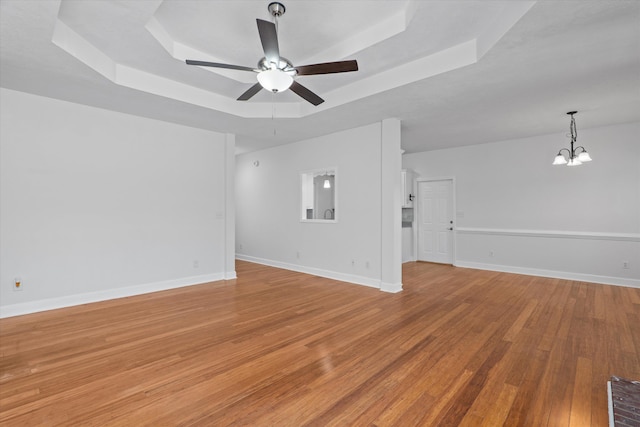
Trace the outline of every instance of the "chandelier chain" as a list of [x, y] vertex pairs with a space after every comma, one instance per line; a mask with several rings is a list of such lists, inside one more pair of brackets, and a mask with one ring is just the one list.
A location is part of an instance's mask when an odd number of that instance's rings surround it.
[[570, 130], [571, 134], [571, 138], [574, 143], [577, 141], [577, 130], [575, 121], [574, 116], [572, 113], [571, 115]]

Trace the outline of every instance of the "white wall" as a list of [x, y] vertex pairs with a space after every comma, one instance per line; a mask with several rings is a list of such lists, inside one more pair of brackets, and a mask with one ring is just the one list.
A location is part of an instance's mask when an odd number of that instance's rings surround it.
[[[388, 279], [382, 278], [383, 262], [400, 264], [400, 244], [395, 255], [389, 259], [382, 259], [383, 197], [400, 199], [400, 174], [399, 121], [388, 121], [282, 146], [237, 156], [236, 169], [237, 218], [236, 227], [236, 249], [238, 258], [394, 291], [401, 290], [400, 277], [393, 277], [394, 267], [388, 268]], [[336, 186], [336, 223], [301, 222], [301, 171], [337, 167]], [[387, 169], [397, 168], [398, 184], [388, 190], [382, 191], [382, 162], [387, 162]], [[383, 161], [382, 154], [383, 141], [388, 142], [394, 154]], [[394, 228], [393, 218], [389, 218], [387, 227]], [[392, 137], [383, 137], [385, 127]], [[400, 223], [398, 219], [397, 230], [399, 244]]]
[[[456, 265], [640, 287], [640, 123], [590, 129], [579, 129], [578, 143], [589, 151], [594, 161], [578, 167], [552, 166], [552, 162], [559, 149], [570, 145], [564, 133], [472, 146], [404, 155], [403, 167], [417, 171], [420, 178], [456, 176]], [[623, 261], [629, 261], [629, 269], [623, 269]]]
[[[228, 194], [233, 200], [233, 135], [226, 135], [108, 111], [3, 89], [1, 93], [0, 154], [1, 160], [0, 189], [0, 277], [1, 317], [233, 277], [233, 251], [234, 213], [226, 201]], [[22, 277], [24, 289], [18, 292], [12, 289], [15, 276]], [[224, 242], [230, 235], [231, 247]]]
[[402, 227], [402, 263], [416, 261], [416, 258], [413, 251], [414, 241], [414, 236], [413, 227]]

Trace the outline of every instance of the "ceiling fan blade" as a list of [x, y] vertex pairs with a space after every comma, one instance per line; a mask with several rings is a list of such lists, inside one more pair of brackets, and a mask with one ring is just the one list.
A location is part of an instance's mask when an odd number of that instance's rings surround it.
[[257, 19], [257, 23], [259, 34], [267, 62], [273, 63], [278, 65], [280, 60], [278, 40], [276, 28], [275, 24], [273, 22]]
[[256, 94], [262, 89], [261, 83], [257, 83], [252, 86], [239, 97], [238, 96], [237, 100], [242, 101], [246, 101], [248, 100]]
[[297, 70], [297, 75], [310, 75], [325, 74], [349, 72], [354, 71], [358, 71], [358, 65], [356, 60], [348, 60], [344, 61], [332, 62], [308, 65], [293, 67]]
[[204, 66], [209, 67], [222, 68], [236, 70], [258, 72], [255, 68], [248, 67], [235, 65], [219, 63], [208, 62], [204, 61], [192, 60], [187, 59], [185, 62], [189, 65]]
[[294, 80], [291, 86], [290, 85], [290, 89], [295, 93], [315, 106], [317, 106], [325, 101], [316, 94], [304, 86], [300, 84]]

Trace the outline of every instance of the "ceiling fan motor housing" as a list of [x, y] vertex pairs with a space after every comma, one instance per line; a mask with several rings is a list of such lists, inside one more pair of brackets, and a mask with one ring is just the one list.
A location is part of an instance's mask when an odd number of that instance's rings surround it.
[[[279, 62], [276, 66], [277, 69], [282, 70], [293, 76], [296, 74], [296, 70], [292, 64], [289, 60], [281, 56], [279, 58]], [[268, 70], [272, 68], [272, 63], [267, 60], [264, 56], [258, 63], [258, 69], [263, 71]]]

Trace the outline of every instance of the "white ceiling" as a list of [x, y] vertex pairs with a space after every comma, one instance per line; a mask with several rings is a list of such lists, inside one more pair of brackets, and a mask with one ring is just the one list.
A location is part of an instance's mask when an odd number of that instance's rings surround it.
[[297, 77], [299, 81], [327, 101], [315, 108], [289, 91], [275, 95], [263, 91], [246, 103], [234, 100], [255, 81], [255, 73], [207, 69], [184, 65], [185, 58], [255, 67], [262, 54], [255, 18], [270, 20], [266, 1], [136, 0], [0, 0], [0, 83], [2, 87], [216, 131], [235, 133], [238, 152], [257, 150], [395, 117], [402, 119], [402, 146], [407, 153], [568, 131], [567, 110], [577, 110], [578, 129], [640, 120], [640, 1], [508, 1], [347, 0], [283, 1], [288, 10], [278, 21], [280, 53], [297, 65], [357, 58], [361, 70], [353, 73]]

